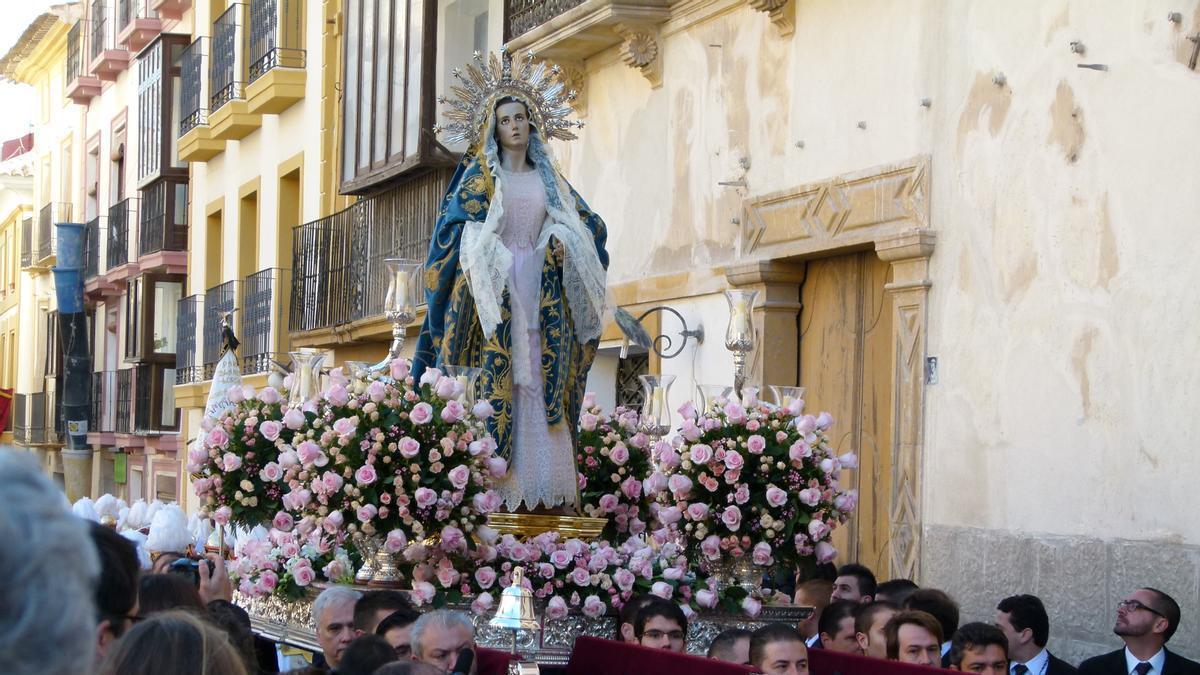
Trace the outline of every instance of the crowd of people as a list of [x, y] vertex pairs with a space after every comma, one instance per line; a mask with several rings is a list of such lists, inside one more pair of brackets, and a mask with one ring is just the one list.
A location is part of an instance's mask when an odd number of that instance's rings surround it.
[[[0, 660], [7, 674], [238, 675], [278, 672], [274, 646], [254, 636], [248, 614], [232, 602], [233, 592], [223, 559], [214, 553], [199, 561], [162, 555], [144, 572], [135, 544], [108, 527], [79, 518], [64, 506], [62, 495], [26, 456], [0, 451], [0, 542], [0, 563], [5, 571], [5, 591], [0, 594]], [[734, 628], [717, 635], [708, 648], [708, 658], [749, 666], [768, 675], [808, 673], [811, 649], [990, 675], [1200, 675], [1200, 665], [1165, 648], [1180, 624], [1180, 606], [1168, 594], [1150, 587], [1133, 590], [1117, 605], [1114, 632], [1126, 643], [1122, 649], [1086, 660], [1077, 668], [1048, 653], [1049, 618], [1041, 600], [1029, 594], [1002, 598], [988, 621], [960, 624], [959, 607], [947, 593], [900, 579], [877, 583], [874, 573], [860, 564], [825, 569], [797, 585], [794, 602], [815, 608], [799, 625], [772, 623], [752, 631]], [[473, 618], [467, 613], [444, 609], [420, 612], [401, 591], [363, 591], [332, 585], [317, 595], [311, 611], [321, 652], [316, 664], [293, 672], [374, 675], [506, 672], [507, 653], [477, 647]], [[632, 597], [623, 607], [612, 640], [684, 654], [690, 621], [679, 605], [653, 595]]]

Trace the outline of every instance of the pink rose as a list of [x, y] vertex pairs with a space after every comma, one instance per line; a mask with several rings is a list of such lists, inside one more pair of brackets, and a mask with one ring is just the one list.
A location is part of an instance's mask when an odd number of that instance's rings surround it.
[[691, 461], [696, 464], [706, 464], [713, 458], [713, 452], [711, 447], [705, 444], [696, 444], [691, 447], [690, 452]]
[[451, 470], [448, 474], [448, 478], [455, 489], [460, 490], [465, 488], [470, 479], [470, 468], [464, 465], [460, 465]]
[[703, 430], [696, 424], [695, 420], [689, 418], [684, 420], [681, 430], [681, 434], [686, 441], [690, 442], [694, 442], [702, 436]]
[[752, 596], [748, 596], [741, 602], [741, 607], [748, 616], [757, 617], [761, 611], [762, 607], [762, 602]]
[[259, 478], [265, 482], [277, 482], [283, 477], [283, 470], [281, 466], [274, 462], [269, 462], [259, 471]]
[[858, 467], [858, 458], [856, 454], [851, 451], [840, 456], [838, 460], [842, 468], [853, 469]]
[[456, 379], [448, 377], [442, 377], [434, 384], [434, 393], [440, 398], [444, 400], [452, 399], [456, 397], [458, 390], [458, 383]]
[[442, 565], [437, 568], [436, 577], [443, 588], [448, 588], [457, 582], [461, 576], [453, 567], [446, 565]]
[[357, 508], [356, 515], [358, 520], [363, 523], [367, 523], [374, 519], [378, 512], [378, 510], [376, 506], [372, 504], [367, 504]]
[[585, 586], [590, 585], [591, 577], [589, 571], [585, 568], [576, 567], [569, 575], [572, 582], [579, 586]]
[[296, 446], [296, 452], [301, 464], [306, 467], [312, 466], [322, 454], [320, 447], [315, 443], [311, 441], [305, 441]]
[[587, 412], [585, 412], [580, 415], [580, 429], [587, 431], [593, 431], [596, 427], [599, 421], [598, 416]]
[[616, 466], [622, 466], [626, 464], [630, 458], [630, 454], [626, 446], [622, 443], [616, 443], [610, 452], [609, 457]]
[[566, 617], [568, 613], [568, 608], [566, 603], [562, 597], [556, 595], [549, 600], [545, 612], [546, 619], [561, 619]]
[[607, 611], [607, 607], [603, 601], [596, 595], [589, 595], [584, 600], [582, 608], [583, 615], [593, 618], [597, 618], [603, 615]]
[[225, 453], [222, 459], [222, 462], [225, 472], [230, 472], [235, 471], [241, 467], [242, 461], [240, 457], [232, 453]]
[[803, 436], [806, 436], [811, 433], [816, 429], [816, 419], [811, 415], [805, 415], [797, 419], [795, 425], [797, 432]]
[[342, 487], [344, 482], [341, 476], [331, 471], [326, 471], [321, 478], [321, 482], [327, 492], [332, 493], [339, 491]]
[[418, 507], [425, 508], [431, 506], [437, 502], [437, 493], [428, 488], [422, 487], [416, 490], [414, 495], [416, 503]]
[[663, 581], [656, 581], [651, 587], [650, 594], [669, 600], [672, 596], [674, 591], [673, 587], [669, 584]]
[[701, 542], [701, 551], [707, 558], [716, 559], [721, 556], [720, 539], [717, 535], [710, 535]]
[[277, 404], [281, 399], [279, 392], [273, 387], [268, 386], [258, 393], [258, 400], [267, 404]]
[[827, 563], [832, 561], [836, 558], [837, 554], [836, 548], [826, 541], [822, 541], [817, 544], [815, 550], [816, 556], [819, 563]]
[[852, 490], [835, 498], [834, 502], [835, 508], [844, 513], [848, 513], [854, 510], [857, 503], [857, 498], [858, 494], [857, 490]]
[[489, 492], [476, 494], [472, 499], [472, 503], [476, 511], [483, 514], [491, 513], [498, 509], [502, 499], [493, 491], [487, 491]]
[[598, 504], [599, 508], [606, 513], [611, 513], [615, 511], [620, 503], [618, 497], [614, 494], [608, 493], [600, 497]]
[[283, 417], [284, 425], [293, 430], [297, 430], [304, 426], [306, 419], [302, 411], [296, 408], [289, 408]]
[[800, 491], [797, 496], [800, 502], [811, 507], [815, 506], [820, 502], [821, 496], [821, 490], [814, 488], [807, 488]]
[[488, 470], [491, 476], [497, 478], [502, 478], [507, 474], [508, 470], [507, 461], [500, 457], [490, 457], [487, 461]]
[[676, 451], [665, 444], [661, 444], [658, 456], [658, 462], [661, 467], [667, 470], [673, 469], [679, 466], [680, 462], [680, 456]]
[[383, 382], [376, 380], [370, 383], [366, 388], [365, 392], [370, 400], [377, 403], [382, 402], [386, 397], [387, 393], [387, 389]]
[[226, 396], [230, 403], [239, 403], [245, 400], [244, 390], [242, 388], [234, 386], [227, 391]]
[[452, 399], [446, 402], [440, 416], [442, 420], [448, 424], [453, 424], [459, 421], [465, 415], [465, 410], [462, 404], [457, 400]]
[[340, 530], [344, 524], [344, 517], [340, 511], [334, 511], [324, 518], [323, 527], [327, 532], [334, 533]]
[[680, 500], [685, 499], [689, 496], [693, 486], [693, 482], [686, 475], [680, 474], [675, 474], [670, 477], [668, 483], [669, 488], [675, 498]]
[[687, 401], [677, 411], [684, 419], [695, 419], [697, 416], [697, 411], [693, 401]]
[[490, 566], [486, 566], [476, 569], [474, 575], [475, 579], [480, 588], [485, 589], [491, 588], [497, 579], [497, 575], [494, 569]]
[[274, 572], [270, 570], [264, 570], [259, 577], [259, 583], [265, 591], [269, 593], [274, 590], [278, 583], [278, 575]]
[[370, 464], [363, 464], [355, 473], [355, 479], [358, 485], [367, 485], [376, 481], [378, 477], [374, 466]]
[[399, 440], [398, 447], [400, 454], [404, 457], [410, 459], [418, 455], [421, 449], [421, 444], [416, 440], [410, 437], [406, 436]]
[[225, 448], [228, 443], [229, 439], [228, 435], [223, 428], [218, 426], [209, 431], [206, 437], [206, 445], [209, 447]]
[[285, 532], [290, 531], [294, 526], [294, 520], [292, 516], [284, 511], [279, 511], [274, 517], [272, 521], [272, 527]]
[[666, 490], [670, 481], [665, 475], [658, 471], [654, 471], [644, 482], [644, 490], [647, 496], [654, 496]]
[[771, 484], [767, 489], [765, 494], [767, 503], [772, 507], [779, 507], [785, 504], [788, 498], [787, 492]]
[[483, 592], [476, 596], [470, 606], [473, 613], [481, 615], [489, 613], [494, 604], [494, 599], [491, 593]]
[[433, 409], [431, 405], [422, 401], [414, 407], [410, 414], [410, 418], [414, 424], [421, 425], [429, 423], [433, 418]]
[[642, 495], [642, 486], [640, 481], [631, 476], [621, 483], [621, 488], [622, 492], [628, 499], [636, 501]]
[[398, 358], [391, 361], [389, 365], [389, 371], [392, 378], [400, 383], [408, 377], [410, 370], [410, 364], [408, 360], [402, 358]]
[[305, 587], [311, 584], [315, 579], [315, 572], [310, 566], [304, 565], [297, 565], [292, 571], [293, 578], [298, 586]]
[[671, 525], [679, 521], [682, 516], [681, 510], [677, 507], [672, 506], [667, 508], [660, 508], [657, 514], [658, 520], [664, 525]]
[[827, 412], [821, 412], [817, 417], [815, 421], [816, 427], [819, 430], [824, 431], [830, 428], [834, 423], [833, 417]]
[[395, 529], [388, 532], [384, 545], [387, 551], [394, 554], [402, 551], [407, 545], [408, 541], [407, 536], [403, 530]]
[[765, 542], [759, 542], [752, 550], [752, 560], [755, 565], [762, 566], [769, 566], [773, 561], [771, 546]]
[[356, 416], [341, 418], [335, 421], [332, 427], [334, 432], [343, 437], [348, 437], [354, 435], [357, 431], [360, 419]]
[[696, 602], [702, 607], [707, 609], [711, 609], [716, 607], [718, 597], [716, 593], [708, 589], [701, 589], [695, 593]]
[[559, 569], [564, 569], [571, 564], [573, 557], [568, 551], [561, 549], [552, 552], [549, 557], [550, 563], [555, 567]]
[[687, 513], [689, 518], [694, 521], [700, 521], [705, 519], [708, 515], [709, 511], [709, 507], [706, 503], [696, 502], [691, 504], [687, 508]]
[[741, 510], [734, 506], [729, 506], [721, 513], [721, 519], [728, 529], [735, 531], [739, 529], [742, 517]]
[[335, 581], [340, 578], [347, 575], [348, 571], [345, 564], [342, 560], [335, 558], [326, 565], [322, 570], [323, 575], [330, 581]]
[[597, 403], [597, 395], [593, 392], [585, 392], [582, 402], [582, 408], [587, 409], [596, 407]]
[[493, 416], [495, 411], [488, 400], [479, 400], [474, 405], [472, 409], [472, 413], [474, 417], [480, 420], [485, 420]]
[[435, 597], [437, 592], [435, 587], [431, 583], [424, 581], [420, 581], [413, 584], [412, 598], [415, 600], [415, 604], [419, 606], [430, 603]]
[[819, 541], [825, 538], [830, 531], [830, 529], [826, 523], [820, 519], [815, 519], [809, 522], [807, 530], [812, 541]]
[[299, 465], [299, 459], [297, 453], [289, 448], [279, 454], [278, 461], [279, 465], [285, 470], [295, 467]]
[[805, 443], [803, 439], [799, 439], [789, 446], [789, 458], [794, 462], [798, 464], [802, 464], [803, 460], [811, 456], [812, 452], [811, 448]]
[[725, 454], [724, 462], [728, 470], [740, 470], [744, 465], [744, 460], [741, 454], [736, 451], [730, 451]]
[[466, 541], [465, 536], [462, 530], [454, 526], [446, 525], [441, 532], [441, 545], [443, 550], [449, 551], [466, 550]]
[[198, 465], [204, 464], [208, 459], [208, 453], [206, 449], [197, 444], [193, 444], [188, 451], [188, 459], [190, 463]]
[[741, 505], [746, 504], [749, 500], [750, 496], [749, 487], [745, 484], [740, 484], [734, 494], [734, 500], [736, 504]]
[[749, 437], [746, 442], [746, 446], [748, 451], [753, 454], [761, 454], [764, 450], [766, 446], [766, 441], [764, 437], [758, 434], [754, 434]]
[[345, 406], [349, 401], [349, 393], [344, 385], [340, 384], [334, 384], [325, 394], [326, 400], [334, 406], [339, 407]]
[[626, 592], [630, 591], [636, 581], [635, 575], [630, 570], [623, 568], [619, 568], [612, 576], [613, 581], [621, 591]]
[[744, 408], [736, 402], [731, 402], [726, 404], [723, 411], [730, 422], [734, 424], [739, 424], [745, 422], [747, 417]]

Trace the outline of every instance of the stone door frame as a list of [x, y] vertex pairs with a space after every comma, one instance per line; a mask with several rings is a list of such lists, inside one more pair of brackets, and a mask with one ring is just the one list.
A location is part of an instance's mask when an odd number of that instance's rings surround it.
[[921, 497], [924, 449], [925, 367], [928, 323], [929, 261], [937, 240], [929, 219], [930, 157], [923, 155], [896, 163], [875, 167], [743, 200], [738, 263], [725, 269], [729, 286], [759, 290], [754, 313], [760, 353], [772, 354], [772, 367], [767, 371], [758, 357], [746, 381], [794, 386], [799, 357], [797, 318], [800, 311], [799, 286], [805, 276], [802, 261], [848, 251], [870, 249], [891, 265], [892, 281], [885, 286], [892, 312], [892, 440], [893, 489], [890, 498], [889, 568], [885, 577], [920, 580]]

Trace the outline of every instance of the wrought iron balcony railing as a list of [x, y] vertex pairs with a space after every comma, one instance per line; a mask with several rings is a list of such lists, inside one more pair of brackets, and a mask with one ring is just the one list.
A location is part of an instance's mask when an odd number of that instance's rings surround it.
[[102, 433], [115, 433], [117, 425], [117, 381], [118, 371], [104, 371], [92, 373], [92, 394], [91, 407], [92, 411], [90, 427], [91, 431]]
[[57, 202], [52, 202], [45, 205], [39, 210], [37, 228], [37, 243], [34, 262], [43, 261], [56, 254], [57, 235], [56, 224], [71, 221], [71, 211], [70, 204]]
[[[180, 251], [187, 250], [187, 222], [180, 224], [176, 222], [176, 212], [180, 211], [186, 203], [186, 194], [168, 193], [177, 190], [181, 185], [186, 191], [186, 184], [162, 180], [141, 191], [138, 251], [138, 257], [161, 251]], [[174, 209], [167, 208], [174, 205]]]
[[197, 320], [201, 313], [204, 296], [198, 294], [183, 298], [179, 301], [177, 317], [176, 366], [176, 384], [185, 384], [204, 381], [204, 369], [198, 358], [197, 341]]
[[133, 369], [122, 369], [116, 371], [116, 392], [114, 406], [115, 413], [114, 430], [117, 433], [129, 434], [132, 427]]
[[517, 37], [547, 22], [573, 8], [583, 4], [584, 0], [505, 0], [505, 37], [506, 41]]
[[21, 232], [21, 268], [27, 268], [33, 265], [34, 259], [35, 243], [34, 239], [35, 231], [32, 217], [22, 219]]
[[204, 37], [199, 37], [181, 51], [180, 58], [180, 121], [179, 136], [182, 136], [196, 127], [207, 124], [208, 108], [208, 88], [206, 72], [208, 40]]
[[95, 61], [106, 48], [110, 48], [114, 43], [113, 37], [114, 33], [113, 25], [109, 17], [109, 7], [106, 0], [95, 0], [91, 1], [90, 21], [89, 60]]
[[227, 313], [232, 311], [238, 306], [240, 286], [241, 282], [235, 280], [221, 284], [206, 291], [204, 301], [203, 350], [205, 379], [209, 379], [221, 355], [222, 340], [221, 331], [221, 317]]
[[65, 78], [64, 82], [69, 84], [84, 75], [85, 69], [83, 63], [85, 48], [84, 42], [85, 30], [85, 21], [77, 21], [69, 30], [67, 40], [67, 48]]
[[250, 0], [249, 11], [248, 82], [253, 82], [273, 68], [305, 68], [305, 51], [303, 47], [303, 3], [299, 0]]
[[108, 214], [107, 232], [107, 251], [106, 255], [107, 269], [113, 269], [129, 262], [129, 249], [131, 214], [135, 204], [135, 200], [127, 198], [110, 207]]
[[393, 257], [425, 259], [440, 202], [452, 174], [446, 169], [424, 174], [379, 194], [362, 200], [337, 213], [297, 227], [293, 239], [292, 297], [289, 325], [291, 331], [304, 331], [330, 327], [382, 315], [387, 283], [382, 260]]
[[101, 250], [101, 219], [98, 215], [86, 224], [85, 269], [85, 279], [91, 279], [97, 277], [101, 270], [100, 258]]
[[216, 111], [231, 100], [244, 98], [242, 72], [243, 68], [238, 66], [244, 62], [239, 58], [239, 37], [242, 32], [241, 27], [242, 3], [234, 3], [214, 21], [213, 27], [212, 46], [209, 69], [210, 89], [209, 111]]
[[242, 365], [242, 373], [247, 374], [269, 372], [271, 359], [279, 359], [287, 349], [287, 336], [283, 323], [283, 309], [288, 303], [282, 294], [287, 288], [286, 277], [288, 270], [270, 268], [247, 277], [243, 283], [240, 316], [240, 330]]

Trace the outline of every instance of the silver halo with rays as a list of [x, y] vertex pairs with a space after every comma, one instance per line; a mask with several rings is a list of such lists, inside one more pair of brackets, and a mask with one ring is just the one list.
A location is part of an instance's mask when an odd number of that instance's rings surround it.
[[573, 111], [570, 103], [578, 96], [574, 90], [567, 91], [559, 77], [561, 70], [558, 65], [549, 66], [543, 61], [535, 61], [532, 51], [510, 56], [506, 47], [501, 47], [499, 55], [489, 54], [487, 59], [478, 51], [474, 53], [474, 63], [468, 63], [464, 69], [454, 69], [453, 74], [462, 85], [451, 87], [453, 97], [439, 96], [438, 102], [448, 106], [445, 116], [449, 122], [433, 126], [434, 133], [444, 133], [448, 143], [467, 142], [470, 147], [476, 146], [496, 102], [507, 96], [513, 96], [527, 103], [531, 121], [544, 139], [574, 140], [578, 137], [571, 129], [584, 127], [583, 122], [567, 119]]

